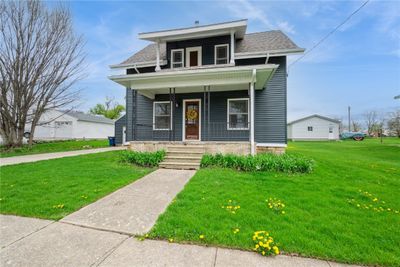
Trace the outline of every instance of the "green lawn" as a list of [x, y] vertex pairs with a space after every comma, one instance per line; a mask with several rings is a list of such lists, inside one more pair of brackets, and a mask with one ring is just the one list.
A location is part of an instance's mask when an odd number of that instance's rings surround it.
[[0, 157], [8, 157], [24, 155], [46, 153], [78, 150], [95, 148], [108, 147], [108, 140], [104, 139], [100, 139], [98, 140], [78, 140], [58, 141], [44, 142], [35, 144], [30, 148], [27, 144], [20, 148], [11, 149], [7, 149], [4, 147], [0, 147]]
[[120, 151], [109, 152], [72, 157], [15, 165], [0, 167], [1, 176], [0, 185], [0, 213], [42, 218], [49, 219], [59, 219], [76, 210], [138, 179], [151, 171], [152, 169], [136, 167], [132, 165], [119, 163], [119, 159], [118, 155]]
[[[400, 215], [392, 210], [400, 211], [400, 139], [384, 139], [383, 145], [376, 140], [333, 142], [295, 142], [289, 144], [288, 153], [300, 153], [312, 158], [317, 162], [313, 173], [291, 175], [267, 172], [245, 173], [227, 169], [200, 169], [159, 219], [150, 233], [150, 238], [172, 238], [176, 241], [208, 244], [249, 250], [254, 247], [252, 236], [254, 231], [267, 230], [280, 245], [280, 249], [287, 253], [297, 253], [304, 256], [328, 259], [342, 262], [394, 266], [400, 266]], [[285, 205], [285, 214], [279, 214], [268, 208], [266, 200], [271, 197], [279, 198]], [[234, 206], [241, 206], [234, 214], [226, 209], [231, 199]], [[381, 212], [374, 211], [374, 207], [378, 209], [382, 206], [386, 210]], [[200, 239], [199, 235], [204, 235], [204, 239]], [[237, 227], [240, 232], [233, 232]]]

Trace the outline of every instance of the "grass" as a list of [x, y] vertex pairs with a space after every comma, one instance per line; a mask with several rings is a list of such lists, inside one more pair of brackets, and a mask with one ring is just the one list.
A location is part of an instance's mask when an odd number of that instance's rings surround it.
[[120, 151], [109, 152], [70, 157], [17, 165], [5, 166], [0, 168], [1, 175], [0, 186], [0, 213], [5, 214], [10, 214], [48, 219], [59, 219], [100, 198], [138, 179], [151, 171], [152, 169], [133, 166], [129, 164], [119, 163], [119, 157]]
[[7, 149], [4, 147], [0, 147], [0, 157], [8, 157], [24, 155], [36, 154], [58, 152], [88, 149], [106, 147], [108, 146], [108, 140], [104, 139], [100, 139], [98, 140], [76, 140], [58, 141], [54, 141], [42, 142], [35, 144], [31, 147], [25, 144], [22, 148]]
[[[362, 142], [349, 141], [337, 142], [295, 142], [289, 144], [288, 153], [300, 153], [315, 160], [315, 170], [309, 174], [289, 174], [269, 172], [257, 172], [249, 173], [220, 168], [202, 169], [193, 177], [176, 199], [159, 218], [156, 224], [150, 233], [150, 238], [173, 239], [178, 242], [185, 242], [206, 244], [250, 250], [254, 247], [252, 237], [254, 232], [260, 230], [268, 230], [279, 244], [279, 248], [286, 253], [295, 253], [305, 256], [333, 260], [341, 262], [391, 266], [400, 266], [400, 215], [393, 212], [377, 212], [370, 209], [359, 208], [354, 204], [379, 205], [400, 211], [400, 140], [387, 138], [382, 145], [375, 139], [368, 139]], [[266, 200], [271, 197], [281, 200], [285, 205], [283, 214], [270, 209]], [[234, 206], [241, 206], [234, 214], [226, 207], [231, 199]], [[375, 202], [358, 191], [371, 193], [379, 199]], [[348, 203], [349, 199], [354, 199], [354, 203]], [[240, 230], [234, 234], [235, 228]]]

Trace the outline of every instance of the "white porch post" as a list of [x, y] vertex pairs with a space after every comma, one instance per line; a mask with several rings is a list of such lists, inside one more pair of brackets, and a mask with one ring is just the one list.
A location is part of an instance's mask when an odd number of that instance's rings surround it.
[[250, 84], [250, 139], [251, 151], [251, 155], [255, 155], [255, 145], [254, 128], [255, 120], [254, 118], [255, 114], [254, 109], [255, 87], [254, 89], [256, 75], [256, 71], [257, 70], [253, 69], [252, 78], [252, 80]]
[[160, 65], [160, 44], [158, 41], [156, 44], [156, 66], [155, 71], [159, 71], [161, 70]]
[[231, 44], [230, 47], [230, 64], [235, 64], [234, 52], [235, 50], [235, 42], [234, 33], [233, 29], [230, 33]]

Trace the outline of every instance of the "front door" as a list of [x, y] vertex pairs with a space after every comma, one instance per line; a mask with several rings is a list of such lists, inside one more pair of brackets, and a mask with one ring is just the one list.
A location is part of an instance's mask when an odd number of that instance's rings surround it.
[[183, 102], [185, 103], [184, 107], [185, 112], [184, 115], [184, 122], [185, 120], [184, 129], [184, 136], [185, 140], [201, 141], [200, 140], [200, 100], [187, 100]]

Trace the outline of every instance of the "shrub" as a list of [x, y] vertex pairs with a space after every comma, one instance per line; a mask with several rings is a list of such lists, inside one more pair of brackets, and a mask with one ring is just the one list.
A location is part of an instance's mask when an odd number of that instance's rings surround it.
[[265, 153], [263, 154], [258, 154], [254, 156], [250, 155], [246, 156], [234, 155], [230, 154], [226, 155], [218, 154], [212, 155], [208, 154], [204, 155], [201, 161], [201, 167], [209, 167], [216, 166], [226, 168], [231, 168], [243, 171], [275, 171], [291, 173], [308, 173], [312, 171], [314, 165], [314, 161], [297, 154], [284, 154], [280, 155], [269, 153]]
[[158, 166], [160, 162], [164, 159], [165, 155], [165, 151], [164, 150], [160, 150], [155, 152], [142, 152], [130, 151], [126, 150], [121, 153], [121, 157], [120, 158], [121, 162], [129, 163], [134, 164], [139, 166], [150, 167], [154, 167]]

